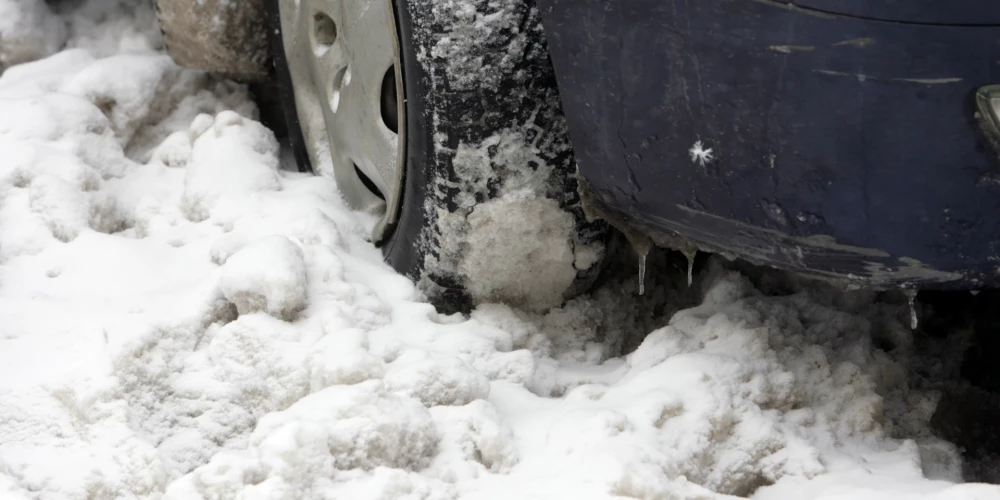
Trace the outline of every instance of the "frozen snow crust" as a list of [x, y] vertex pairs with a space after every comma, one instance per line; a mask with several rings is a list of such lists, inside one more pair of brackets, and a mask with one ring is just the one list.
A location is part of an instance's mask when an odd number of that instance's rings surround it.
[[[146, 7], [123, 11], [116, 2], [91, 1], [73, 15], [71, 49], [4, 71], [0, 83], [0, 499], [168, 498], [181, 499], [719, 498], [752, 494], [758, 498], [1000, 498], [997, 486], [959, 484], [961, 464], [954, 446], [933, 437], [927, 427], [937, 395], [916, 373], [926, 354], [950, 347], [922, 344], [909, 332], [906, 307], [877, 302], [868, 294], [836, 294], [814, 286], [783, 296], [768, 296], [740, 274], [710, 266], [688, 291], [683, 270], [652, 262], [646, 296], [639, 298], [631, 270], [592, 293], [554, 308], [532, 311], [485, 303], [466, 316], [437, 314], [410, 281], [392, 272], [365, 238], [374, 220], [344, 207], [331, 180], [281, 170], [277, 142], [255, 119], [256, 111], [244, 88], [178, 68], [157, 51], [156, 32], [141, 34]], [[131, 33], [131, 43], [108, 48], [106, 33]]]

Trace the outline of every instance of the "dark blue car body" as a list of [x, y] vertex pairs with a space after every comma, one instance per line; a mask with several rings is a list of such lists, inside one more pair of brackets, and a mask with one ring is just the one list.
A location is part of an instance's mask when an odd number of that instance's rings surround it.
[[758, 263], [875, 288], [981, 288], [1000, 284], [1000, 162], [977, 117], [975, 92], [986, 85], [1000, 83], [1000, 0], [560, 0], [538, 0], [579, 167], [593, 205], [613, 221], [666, 246], [720, 252]]

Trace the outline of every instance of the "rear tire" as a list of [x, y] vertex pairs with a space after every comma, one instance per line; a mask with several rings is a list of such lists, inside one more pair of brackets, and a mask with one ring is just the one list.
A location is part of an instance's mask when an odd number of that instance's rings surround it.
[[[398, 217], [380, 243], [388, 263], [415, 281], [437, 307], [445, 312], [462, 311], [479, 302], [500, 301], [536, 310], [559, 305], [565, 298], [586, 290], [597, 277], [604, 252], [605, 225], [584, 220], [577, 189], [576, 168], [537, 11], [531, 0], [408, 0], [395, 3], [405, 101], [405, 169]], [[290, 71], [281, 56], [275, 58], [279, 79]], [[294, 102], [285, 104], [294, 111]]]

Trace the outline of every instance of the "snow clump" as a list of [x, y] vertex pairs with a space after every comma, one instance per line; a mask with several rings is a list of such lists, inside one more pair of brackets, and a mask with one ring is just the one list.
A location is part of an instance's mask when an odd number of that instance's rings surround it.
[[229, 218], [239, 216], [233, 212], [232, 200], [254, 192], [280, 190], [278, 172], [278, 144], [271, 131], [255, 121], [248, 121], [234, 111], [223, 111], [215, 117], [200, 115], [193, 121], [189, 132], [192, 138], [191, 159], [187, 169], [182, 205], [185, 215], [194, 222], [206, 220], [211, 215]]
[[241, 315], [262, 311], [281, 319], [292, 320], [307, 304], [307, 282], [305, 265], [302, 250], [285, 236], [271, 236], [249, 243], [226, 260], [223, 267], [220, 285], [225, 297], [234, 304]]
[[393, 362], [385, 377], [386, 386], [389, 390], [415, 398], [428, 407], [443, 405], [464, 405], [475, 400], [487, 398], [489, 391], [489, 380], [467, 363], [454, 356], [433, 356], [412, 349]]

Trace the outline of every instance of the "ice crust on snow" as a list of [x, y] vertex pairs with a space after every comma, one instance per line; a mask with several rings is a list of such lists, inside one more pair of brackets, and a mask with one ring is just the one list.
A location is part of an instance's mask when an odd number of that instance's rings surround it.
[[[765, 498], [1000, 498], [997, 486], [960, 483], [961, 463], [956, 447], [933, 436], [928, 426], [937, 398], [924, 373], [945, 381], [953, 369], [929, 354], [955, 347], [926, 345], [909, 330], [907, 305], [882, 302], [863, 292], [839, 293], [801, 285], [794, 294], [770, 295], [738, 273], [711, 266], [688, 287], [683, 265], [672, 276], [651, 253], [647, 293], [639, 298], [634, 270], [591, 293], [550, 308], [483, 304], [467, 316], [437, 314], [408, 280], [391, 271], [366, 238], [372, 218], [346, 209], [331, 180], [281, 170], [275, 137], [258, 122], [246, 89], [173, 66], [158, 53], [137, 54], [133, 49], [158, 43], [152, 38], [118, 45], [99, 43], [92, 2], [69, 21], [72, 49], [6, 70], [0, 80], [0, 263], [0, 497], [17, 499], [162, 498], [356, 499], [549, 498], [724, 498], [726, 494]], [[109, 27], [140, 36], [139, 14], [106, 16]], [[554, 258], [565, 268], [587, 266], [582, 253], [554, 249]], [[506, 224], [501, 207], [479, 214]]]

